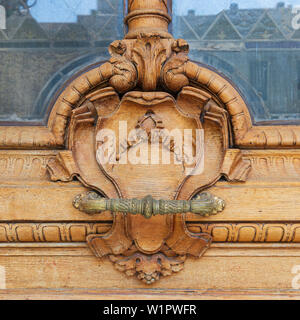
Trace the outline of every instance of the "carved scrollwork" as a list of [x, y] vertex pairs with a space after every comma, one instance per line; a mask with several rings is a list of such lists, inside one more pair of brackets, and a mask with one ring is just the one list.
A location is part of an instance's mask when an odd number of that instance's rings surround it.
[[117, 91], [121, 93], [127, 92], [132, 89], [136, 86], [137, 78], [137, 71], [135, 67], [131, 61], [127, 57], [125, 53], [127, 49], [126, 44], [122, 41], [115, 41], [109, 46], [109, 51], [112, 57], [110, 60], [109, 60], [113, 67], [112, 76], [109, 81], [110, 85]]
[[[94, 192], [78, 196], [74, 202], [74, 206], [81, 211], [92, 214], [112, 211], [114, 218], [113, 227], [105, 234], [92, 233], [87, 236], [87, 243], [97, 257], [110, 257], [117, 269], [134, 276], [146, 283], [150, 284], [162, 277], [181, 270], [186, 256], [200, 257], [210, 245], [213, 237], [207, 233], [191, 233], [185, 222], [185, 213], [197, 213], [201, 216], [215, 214], [224, 210], [224, 201], [202, 192], [223, 176], [229, 181], [245, 181], [251, 169], [249, 162], [243, 160], [240, 149], [231, 149], [230, 128], [227, 111], [222, 108], [212, 99], [212, 95], [201, 89], [186, 86], [176, 98], [165, 92], [130, 92], [124, 95], [121, 101], [116, 91], [109, 87], [96, 90], [87, 96], [86, 101], [72, 111], [69, 136], [69, 150], [61, 152], [47, 166], [53, 181], [69, 181], [76, 177]], [[203, 147], [209, 146], [209, 155], [204, 160], [204, 171], [192, 176], [186, 175], [182, 163], [166, 167], [160, 166], [132, 166], [131, 162], [123, 165], [100, 163], [94, 153], [99, 146], [96, 137], [98, 132], [104, 128], [113, 131], [117, 129], [120, 116], [125, 116], [129, 124], [128, 129], [139, 129], [144, 131], [149, 138], [152, 129], [171, 130], [179, 125], [183, 128], [205, 130], [206, 138]], [[128, 153], [135, 152], [135, 144], [130, 144], [126, 136], [119, 139], [118, 144], [124, 140]], [[121, 44], [117, 44], [114, 50], [127, 56]], [[157, 144], [162, 150], [166, 146], [162, 141]], [[198, 156], [194, 166], [198, 166], [202, 157]], [[141, 142], [148, 146], [150, 140]], [[128, 172], [132, 174], [129, 182]], [[145, 197], [153, 193], [153, 197]]]
[[162, 71], [162, 81], [165, 87], [169, 90], [176, 93], [180, 91], [185, 86], [189, 85], [189, 79], [185, 73], [185, 65], [188, 60], [189, 45], [186, 41], [182, 39], [177, 39], [172, 44], [172, 55], [165, 64]]
[[[131, 276], [135, 276], [146, 284], [151, 284], [163, 277], [182, 270], [186, 256], [201, 257], [211, 244], [212, 236], [208, 233], [193, 233], [188, 228], [185, 214], [193, 213], [205, 217], [222, 212], [225, 206], [224, 201], [203, 191], [214, 185], [223, 175], [228, 181], [245, 181], [251, 169], [249, 162], [243, 161], [240, 149], [230, 149], [234, 146], [230, 120], [236, 121], [242, 113], [239, 101], [227, 97], [227, 88], [218, 77], [206, 76], [201, 67], [188, 60], [189, 45], [182, 39], [174, 40], [168, 33], [168, 2], [159, 0], [137, 0], [129, 2], [129, 13], [126, 18], [130, 30], [124, 40], [113, 42], [109, 48], [111, 59], [99, 67], [84, 74], [65, 90], [58, 112], [65, 116], [63, 125], [69, 124], [67, 151], [62, 152], [47, 165], [52, 181], [70, 181], [75, 177], [92, 191], [76, 198], [72, 205], [81, 211], [89, 214], [112, 213], [113, 223], [111, 229], [105, 233], [88, 233], [86, 240], [93, 253], [100, 258], [108, 256], [117, 269]], [[236, 131], [235, 137], [242, 136], [249, 123], [244, 121]], [[102, 136], [103, 132], [113, 133], [112, 137]], [[54, 131], [62, 138], [58, 125]], [[108, 139], [111, 149], [104, 151]], [[222, 87], [216, 93], [216, 87], [222, 83]]]

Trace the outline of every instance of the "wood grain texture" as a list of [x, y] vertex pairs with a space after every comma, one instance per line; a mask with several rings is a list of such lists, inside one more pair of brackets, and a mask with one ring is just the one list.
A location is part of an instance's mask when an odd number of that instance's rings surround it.
[[[89, 191], [78, 183], [74, 182], [70, 184], [45, 182], [39, 183], [34, 182], [28, 183], [12, 181], [1, 185], [0, 190], [0, 209], [2, 221], [33, 221], [37, 222], [50, 221], [92, 221], [96, 219], [98, 221], [112, 221], [110, 213], [106, 212], [96, 216], [90, 216], [75, 209], [72, 204], [73, 199], [79, 194]], [[221, 214], [208, 218], [202, 218], [201, 222], [225, 221], [267, 221], [272, 222], [283, 221], [287, 221], [291, 223], [299, 221], [300, 199], [300, 182], [249, 182], [243, 185], [236, 183], [218, 182], [216, 186], [209, 189], [211, 193], [225, 200], [227, 204], [226, 208]], [[195, 215], [187, 215], [187, 221], [199, 221], [199, 217]]]
[[[300, 250], [299, 245], [278, 245], [274, 244], [246, 245], [224, 245], [214, 244], [201, 260], [190, 260], [186, 262], [185, 270], [172, 277], [172, 281], [164, 279], [146, 289], [143, 284], [133, 278], [124, 278], [120, 283], [118, 271], [112, 270], [108, 261], [95, 259], [91, 253], [85, 245], [73, 246], [64, 245], [43, 246], [35, 247], [30, 244], [25, 247], [17, 247], [1, 246], [0, 255], [0, 265], [6, 268], [6, 290], [0, 290], [0, 299], [11, 298], [33, 298], [40, 294], [41, 299], [63, 299], [67, 298], [72, 299], [106, 299], [104, 298], [123, 299], [127, 294], [127, 299], [148, 298], [159, 299], [176, 299], [180, 298], [189, 299], [223, 299], [242, 298], [247, 299], [256, 297], [261, 299], [268, 298], [274, 299], [285, 298], [299, 298], [299, 291], [293, 289], [291, 285], [294, 275], [291, 271], [293, 266], [300, 264]], [[87, 270], [86, 266], [87, 261], [90, 266]], [[108, 289], [117, 287], [119, 289]]]
[[124, 301], [133, 300], [156, 300], [160, 301], [165, 300], [246, 300], [300, 300], [300, 295], [298, 290], [282, 290], [274, 288], [269, 289], [225, 290], [221, 289], [213, 290], [167, 290], [159, 289], [151, 290], [139, 290], [135, 289], [131, 290], [107, 289], [108, 290], [86, 289], [75, 288], [71, 289], [61, 289], [16, 289], [0, 290], [0, 300], [102, 300], [120, 300]]
[[[207, 66], [195, 64], [188, 59], [189, 45], [185, 40], [172, 38], [168, 31], [170, 19], [167, 0], [130, 0], [128, 4], [129, 11], [125, 20], [128, 25], [126, 39], [114, 41], [109, 47], [110, 59], [69, 81], [56, 99], [46, 127], [0, 127], [0, 224], [0, 266], [6, 269], [6, 290], [0, 290], [0, 299], [62, 298], [100, 299], [111, 298], [123, 299], [142, 298], [219, 299], [245, 298], [300, 299], [299, 291], [292, 289], [293, 267], [300, 263], [300, 126], [254, 126], [249, 110], [238, 89], [225, 77]], [[152, 126], [169, 129], [182, 128], [203, 129], [205, 133], [204, 148], [206, 154], [203, 173], [195, 176], [184, 177], [182, 164], [155, 168], [138, 166], [112, 167], [101, 165], [95, 156], [99, 143], [95, 137], [101, 128], [115, 129], [119, 119], [128, 120], [130, 127], [144, 129], [148, 135]], [[144, 197], [149, 193], [158, 198], [188, 200], [205, 189], [226, 201], [226, 209], [220, 215], [199, 220], [199, 216], [178, 214], [174, 217], [156, 217], [147, 224], [142, 217], [107, 212], [91, 217], [72, 207], [74, 196], [91, 189], [108, 198]], [[125, 143], [130, 154], [138, 146], [127, 139]], [[113, 268], [106, 255], [118, 270]], [[213, 240], [211, 249], [206, 251]], [[123, 272], [123, 278], [117, 270]]]
[[[229, 171], [232, 161], [236, 161], [235, 156], [239, 158], [240, 154], [245, 162], [251, 165], [251, 171], [247, 179], [249, 181], [280, 182], [296, 182], [300, 180], [300, 151], [296, 149], [286, 150], [246, 150], [230, 149], [230, 153], [222, 169], [224, 174], [230, 177], [233, 174]], [[49, 176], [47, 172], [47, 166], [50, 160], [54, 159], [58, 153], [69, 157], [68, 152], [64, 153], [57, 150], [49, 151], [44, 151], [34, 150], [30, 151], [24, 150], [0, 150], [0, 182], [21, 180], [28, 181], [49, 181]], [[72, 166], [66, 170], [69, 171], [65, 174], [71, 176]], [[230, 180], [237, 180], [234, 176]], [[72, 178], [69, 176], [67, 182]], [[53, 178], [54, 182], [57, 179]]]

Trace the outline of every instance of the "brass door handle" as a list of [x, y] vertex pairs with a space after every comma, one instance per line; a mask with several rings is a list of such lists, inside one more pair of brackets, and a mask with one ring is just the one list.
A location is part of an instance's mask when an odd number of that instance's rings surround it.
[[201, 193], [191, 200], [188, 201], [184, 200], [155, 200], [152, 196], [148, 196], [142, 199], [107, 199], [99, 195], [95, 192], [87, 192], [89, 193], [79, 195], [74, 199], [73, 204], [75, 208], [88, 214], [96, 214], [105, 211], [120, 212], [124, 213], [139, 214], [143, 215], [147, 219], [151, 218], [152, 216], [170, 214], [187, 213], [189, 212], [203, 216], [207, 216], [214, 215], [224, 210], [225, 206], [225, 201], [208, 193]]

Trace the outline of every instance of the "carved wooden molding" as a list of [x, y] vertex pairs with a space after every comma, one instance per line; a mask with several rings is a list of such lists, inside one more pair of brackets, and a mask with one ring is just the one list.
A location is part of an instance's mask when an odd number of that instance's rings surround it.
[[[187, 257], [200, 258], [213, 241], [260, 242], [277, 241], [292, 242], [299, 238], [297, 224], [216, 223], [212, 222], [200, 224], [187, 222], [189, 211], [200, 213], [191, 209], [194, 199], [204, 190], [214, 186], [222, 177], [228, 181], [241, 183], [247, 181], [254, 163], [250, 154], [247, 160], [240, 148], [298, 147], [300, 143], [295, 127], [284, 128], [291, 134], [283, 134], [278, 127], [253, 127], [247, 106], [239, 93], [228, 80], [210, 69], [191, 62], [188, 57], [189, 45], [182, 39], [174, 40], [168, 33], [169, 18], [167, 0], [131, 0], [129, 4], [129, 13], [126, 19], [130, 31], [123, 41], [114, 41], [109, 48], [111, 57], [109, 61], [81, 75], [67, 86], [59, 96], [51, 112], [47, 128], [39, 128], [36, 132], [31, 128], [17, 128], [17, 137], [13, 137], [11, 128], [3, 128], [3, 148], [65, 148], [55, 156], [47, 159], [47, 169], [53, 182], [69, 182], [76, 178], [86, 187], [100, 195], [106, 209], [112, 209], [112, 224], [100, 224], [97, 216], [92, 222], [20, 223], [0, 224], [0, 234], [6, 242], [39, 241], [76, 242], [85, 240], [97, 258], [108, 257], [117, 269], [148, 284], [182, 270]], [[154, 129], [163, 129], [155, 143], [160, 155], [168, 146], [173, 156], [174, 164], [156, 163], [151, 167], [149, 163], [149, 139]], [[192, 155], [183, 155], [173, 137], [176, 129], [194, 132], [190, 140]], [[119, 132], [113, 151], [108, 154], [111, 162], [101, 161], [101, 146], [108, 142], [100, 136], [102, 131]], [[133, 138], [120, 133], [120, 123], [125, 120], [129, 130], [142, 129], [144, 136], [137, 134]], [[124, 161], [133, 154], [141, 153], [146, 150], [146, 163], [132, 163]], [[218, 211], [224, 210], [224, 201], [218, 201], [220, 205]], [[101, 204], [93, 213], [104, 211]], [[185, 206], [186, 210], [179, 210], [178, 204]], [[148, 220], [141, 216], [136, 213], [144, 213]], [[197, 199], [197, 205], [205, 198]], [[87, 202], [95, 200], [88, 197]], [[156, 213], [175, 213], [161, 215]]]
[[[239, 150], [229, 149], [222, 169], [223, 175], [227, 176], [228, 181], [236, 181], [240, 179], [235, 174], [235, 172], [243, 173], [247, 173], [247, 168], [251, 167], [251, 172], [247, 180], [254, 181], [274, 182], [279, 181], [291, 182], [293, 181], [298, 182], [300, 178], [300, 150], [292, 150]], [[65, 181], [72, 181], [72, 173], [79, 169], [74, 169], [74, 163], [69, 151], [59, 152], [59, 157], [56, 157], [58, 151], [32, 151], [12, 150], [10, 151], [0, 151], [0, 178], [2, 181], [7, 179], [16, 180], [25, 180], [32, 179], [36, 181], [45, 180], [49, 179], [47, 168], [54, 181], [60, 180]], [[239, 163], [245, 165], [245, 171], [241, 170], [229, 172], [228, 168], [231, 166], [233, 161], [237, 161], [241, 156], [245, 161]], [[65, 179], [61, 173], [52, 172], [47, 163], [59, 161], [62, 166], [61, 170], [64, 170]]]
[[48, 222], [41, 222], [37, 223], [29, 222], [7, 223], [0, 223], [0, 242], [11, 242], [15, 243], [22, 242], [54, 242], [58, 243], [69, 242], [85, 242], [86, 236], [95, 233], [105, 233], [111, 228], [111, 224], [100, 222], [98, 222]]
[[[22, 126], [0, 126], [0, 149], [31, 149], [35, 150], [46, 149], [53, 149], [62, 148], [65, 144], [58, 144], [54, 135], [52, 131], [48, 127]], [[63, 133], [63, 138], [65, 133], [64, 131]], [[64, 126], [63, 130], [63, 132], [65, 128]]]
[[[144, 68], [138, 59], [143, 56], [142, 50], [143, 44], [150, 43], [152, 50], [158, 51], [158, 64], [165, 61], [163, 70], [162, 79], [167, 88], [176, 93], [186, 85], [205, 88], [212, 93], [211, 99], [221, 102], [230, 115], [234, 134], [234, 144], [238, 147], [250, 149], [261, 148], [300, 148], [300, 126], [294, 125], [268, 126], [257, 126], [253, 125], [248, 108], [238, 91], [229, 81], [214, 71], [189, 61], [187, 56], [188, 46], [184, 40], [161, 40], [156, 36], [143, 36], [137, 40], [126, 40], [113, 42], [110, 47], [111, 58], [109, 62], [93, 69], [75, 79], [61, 94], [57, 100], [51, 112], [47, 127], [0, 127], [0, 149], [10, 148], [23, 149], [48, 149], [63, 148], [65, 144], [65, 137], [68, 130], [67, 126], [73, 109], [80, 105], [84, 96], [96, 88], [112, 85], [116, 90], [122, 93], [130, 90], [138, 83], [144, 83], [144, 90], [150, 90], [157, 85], [158, 78], [153, 79], [159, 75], [155, 69], [151, 70], [153, 77], [148, 85], [142, 78], [138, 78], [137, 74], [141, 77], [145, 75], [145, 70], [141, 69], [136, 70], [134, 65], [140, 65], [140, 68]], [[161, 46], [160, 51], [154, 46]], [[133, 59], [134, 64], [129, 60]]]
[[7, 180], [22, 181], [38, 181], [49, 180], [49, 176], [47, 170], [47, 166], [50, 159], [55, 159], [57, 153], [54, 151], [34, 151], [36, 150], [29, 151], [13, 150], [7, 151], [2, 150], [4, 151], [0, 151], [0, 179], [2, 182]]
[[[188, 61], [184, 67], [184, 73], [188, 78], [192, 84], [206, 88], [216, 96], [223, 104], [230, 115], [234, 134], [234, 142], [237, 147], [253, 149], [258, 148], [298, 148], [300, 145], [300, 126], [283, 125], [281, 126], [257, 126], [253, 125], [247, 105], [235, 87], [225, 78], [214, 71], [207, 68]], [[171, 81], [173, 81], [176, 73], [172, 72], [172, 76]]]
[[[216, 72], [202, 65], [195, 64], [188, 59], [189, 46], [183, 39], [174, 40], [168, 31], [168, 25], [171, 20], [168, 8], [168, 1], [154, 0], [150, 1], [144, 0], [132, 0], [127, 3], [129, 12], [125, 20], [129, 29], [124, 41], [114, 41], [109, 48], [111, 58], [108, 62], [81, 75], [70, 83], [61, 93], [53, 107], [48, 121], [47, 126], [0, 127], [0, 149], [49, 149], [64, 148], [68, 131], [68, 125], [72, 110], [81, 104], [83, 97], [97, 88], [105, 87], [109, 84], [122, 94], [132, 89], [137, 85], [143, 84], [143, 89], [150, 91], [156, 86], [158, 81], [176, 95], [183, 87], [188, 85], [203, 88], [212, 93], [211, 99], [217, 99], [228, 112], [230, 116], [234, 134], [234, 143], [236, 147], [247, 148], [300, 148], [300, 126], [294, 125], [270, 126], [259, 126], [253, 125], [248, 108], [237, 89], [225, 78]], [[156, 61], [154, 68], [146, 58], [148, 54], [153, 56]], [[151, 48], [149, 52], [145, 51], [145, 44]], [[152, 77], [143, 79], [146, 73]], [[162, 73], [158, 73], [163, 64]], [[147, 68], [151, 66], [151, 70]]]
[[[300, 150], [245, 150], [229, 149], [223, 166], [222, 171], [229, 181], [235, 181], [240, 179], [234, 172], [247, 173], [247, 168], [251, 166], [251, 172], [246, 180], [250, 181], [255, 181], [274, 182], [278, 181], [293, 182], [298, 182], [300, 178]], [[66, 177], [61, 180], [68, 181], [72, 180], [72, 173], [78, 169], [74, 169], [74, 163], [69, 151], [51, 151], [46, 150], [42, 151], [34, 150], [10, 150], [8, 151], [0, 150], [0, 178], [2, 181], [11, 180], [22, 180], [27, 181], [31, 179], [35, 181], [42, 181], [49, 180], [49, 176], [46, 169], [50, 169], [48, 163], [59, 161]], [[231, 171], [227, 170], [233, 161], [237, 161], [241, 156], [245, 161], [239, 163], [245, 165], [245, 172], [237, 166], [238, 171]], [[56, 181], [63, 177], [63, 175], [50, 170], [50, 175], [52, 176], [52, 180]], [[59, 153], [59, 157], [55, 156]]]
[[243, 158], [251, 164], [252, 170], [248, 180], [255, 181], [270, 181], [295, 182], [299, 182], [300, 178], [300, 150], [243, 150]]
[[267, 242], [282, 243], [300, 243], [300, 224], [298, 223], [264, 222], [266, 223], [248, 222], [216, 223], [198, 224], [190, 223], [188, 228], [195, 232], [206, 232], [212, 235], [214, 242], [246, 242], [250, 243], [255, 242], [263, 243]]
[[[187, 225], [189, 230], [194, 233], [206, 233], [213, 237], [211, 241], [221, 243], [300, 243], [300, 223], [296, 222], [289, 222], [285, 223], [277, 222], [266, 222], [262, 223], [252, 222], [240, 222], [208, 222], [201, 223], [189, 222]], [[112, 224], [108, 222], [98, 221], [90, 222], [32, 222], [0, 223], [0, 243], [17, 243], [30, 242], [41, 243], [45, 242], [49, 243], [86, 242], [86, 238], [89, 234], [93, 238], [95, 234], [104, 234], [111, 229]], [[123, 259], [119, 257], [114, 262]], [[97, 253], [98, 257], [101, 254]]]
[[[64, 114], [65, 119], [70, 116], [71, 109], [76, 107], [81, 100], [82, 96], [86, 95], [93, 87], [100, 86], [109, 80], [111, 85], [118, 91], [122, 92], [130, 90], [130, 84], [134, 85], [134, 81], [144, 81], [135, 79], [136, 74], [128, 59], [117, 57], [118, 52], [123, 54], [127, 51], [127, 56], [131, 55], [130, 48], [134, 46], [134, 52], [138, 55], [138, 48], [143, 48], [143, 43], [147, 42], [153, 46], [161, 46], [162, 61], [165, 61], [162, 78], [163, 83], [173, 92], [177, 92], [186, 85], [190, 85], [207, 89], [213, 95], [211, 98], [221, 102], [230, 115], [234, 134], [234, 144], [238, 147], [251, 149], [260, 148], [298, 148], [300, 145], [300, 126], [294, 125], [270, 126], [257, 126], [253, 125], [248, 108], [243, 99], [237, 90], [228, 80], [209, 68], [201, 66], [189, 61], [187, 56], [188, 50], [188, 44], [183, 40], [170, 40], [164, 43], [168, 47], [162, 46], [162, 41], [157, 38], [150, 37], [148, 38], [141, 38], [135, 43], [126, 42], [126, 40], [114, 42], [111, 46], [110, 52], [114, 58], [112, 61], [113, 65], [108, 63], [94, 69], [76, 79], [63, 93], [55, 105], [50, 118], [52, 120], [52, 113], [55, 113], [52, 126], [54, 135], [59, 142], [63, 145], [64, 130], [67, 128], [60, 114]], [[126, 65], [128, 71], [124, 74], [110, 79], [112, 75]], [[151, 90], [151, 84], [145, 84], [144, 90]], [[145, 75], [145, 70], [140, 69], [138, 73], [141, 76]], [[141, 65], [135, 59], [135, 65]], [[154, 82], [153, 86], [156, 87], [157, 78]], [[157, 74], [153, 68], [152, 75]], [[56, 108], [63, 111], [54, 112]], [[170, 46], [173, 48], [170, 53]], [[166, 55], [170, 57], [168, 61]], [[120, 59], [118, 63], [115, 59]], [[156, 47], [151, 50], [157, 50]]]

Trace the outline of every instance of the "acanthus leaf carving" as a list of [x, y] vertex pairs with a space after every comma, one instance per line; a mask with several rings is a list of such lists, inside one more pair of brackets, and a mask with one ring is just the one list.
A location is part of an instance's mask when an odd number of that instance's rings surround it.
[[116, 256], [110, 255], [109, 258], [114, 264], [116, 269], [124, 273], [128, 276], [135, 276], [144, 283], [148, 285], [152, 284], [159, 280], [162, 276], [164, 277], [169, 276], [180, 271], [184, 268], [184, 263], [186, 259], [186, 256], [168, 257], [162, 253], [156, 254], [149, 256], [140, 253], [136, 253], [133, 255], [128, 257], [124, 256]]
[[165, 245], [160, 252], [152, 255], [142, 254], [133, 243], [128, 241], [122, 242], [122, 244], [126, 243], [127, 247], [121, 246], [115, 246], [113, 242], [109, 242], [105, 236], [93, 235], [89, 235], [87, 238], [87, 243], [96, 256], [100, 258], [107, 256], [114, 265], [116, 269], [124, 273], [128, 276], [134, 276], [146, 284], [150, 285], [157, 281], [162, 277], [169, 276], [180, 271], [184, 268], [184, 263], [186, 259], [186, 254], [177, 254]]
[[159, 82], [161, 74], [161, 69], [163, 65], [167, 58], [166, 47], [162, 43], [160, 37], [155, 35], [145, 35], [141, 34], [138, 38], [132, 50], [132, 59], [137, 67], [138, 73], [138, 85], [145, 91], [155, 91]]

